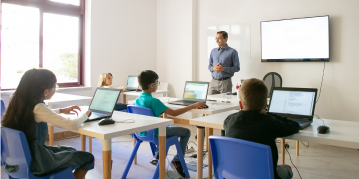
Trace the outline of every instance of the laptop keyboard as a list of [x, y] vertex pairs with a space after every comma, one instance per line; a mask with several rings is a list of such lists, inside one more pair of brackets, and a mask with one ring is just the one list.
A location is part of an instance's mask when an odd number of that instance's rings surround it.
[[293, 118], [288, 118], [289, 120], [294, 121], [300, 124], [304, 124], [310, 122], [308, 119], [304, 119], [300, 118], [297, 119]]

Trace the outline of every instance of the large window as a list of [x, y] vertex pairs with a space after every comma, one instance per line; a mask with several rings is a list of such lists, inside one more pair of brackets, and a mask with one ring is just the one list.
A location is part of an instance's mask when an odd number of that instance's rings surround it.
[[1, 32], [1, 89], [15, 89], [25, 71], [34, 68], [45, 68], [53, 71], [56, 75], [60, 87], [69, 86], [78, 86], [83, 85], [83, 64], [84, 14], [84, 0], [2, 0], [1, 7], [2, 11], [1, 18], [1, 23], [2, 27]]

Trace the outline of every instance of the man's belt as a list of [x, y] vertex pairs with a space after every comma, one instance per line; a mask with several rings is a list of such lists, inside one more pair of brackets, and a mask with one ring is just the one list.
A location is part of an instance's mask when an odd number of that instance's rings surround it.
[[232, 78], [230, 77], [220, 78], [218, 79], [213, 77], [214, 80], [222, 81]]

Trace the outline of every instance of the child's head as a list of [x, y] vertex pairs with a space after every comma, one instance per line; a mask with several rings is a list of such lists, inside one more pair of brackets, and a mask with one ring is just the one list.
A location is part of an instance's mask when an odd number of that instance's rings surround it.
[[111, 73], [105, 73], [101, 75], [100, 75], [99, 79], [99, 83], [98, 85], [99, 87], [108, 86], [112, 85], [112, 81], [113, 77]]
[[56, 88], [57, 79], [53, 72], [46, 69], [32, 69], [25, 72], [21, 79], [19, 84], [15, 92], [3, 119], [2, 124], [3, 126], [22, 131], [24, 132], [29, 142], [30, 141], [35, 139], [34, 130], [36, 124], [33, 110], [35, 106], [43, 101], [43, 100], [51, 98], [55, 92]]
[[260, 112], [266, 107], [267, 103], [268, 90], [266, 86], [262, 80], [252, 78], [244, 81], [241, 86], [239, 94], [240, 100], [243, 106], [243, 110], [248, 111], [256, 111]]
[[151, 92], [155, 92], [157, 89], [159, 83], [158, 81], [159, 77], [158, 76], [154, 71], [150, 70], [144, 70], [146, 71], [142, 71], [138, 76], [138, 81], [143, 91], [144, 90], [150, 90]]

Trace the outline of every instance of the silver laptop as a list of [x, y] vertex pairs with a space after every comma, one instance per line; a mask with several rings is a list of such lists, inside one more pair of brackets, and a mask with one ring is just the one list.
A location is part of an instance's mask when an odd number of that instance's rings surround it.
[[107, 117], [111, 117], [113, 113], [114, 108], [120, 95], [121, 89], [108, 88], [104, 88], [98, 87], [94, 95], [88, 110], [91, 110], [92, 114], [91, 115], [86, 122], [97, 120]]
[[191, 81], [187, 81], [185, 84], [183, 96], [183, 100], [168, 102], [169, 104], [182, 105], [187, 106], [193, 104], [197, 102], [206, 102], [209, 83], [207, 82]]
[[128, 78], [127, 83], [127, 87], [126, 85], [125, 91], [142, 91], [139, 89], [139, 85], [138, 81], [137, 76], [135, 76], [129, 75]]
[[272, 95], [270, 101], [268, 113], [269, 112], [285, 117], [286, 117], [290, 120], [295, 121], [299, 123], [301, 129], [303, 129], [311, 124], [313, 120], [315, 106], [317, 93], [317, 89], [309, 88], [292, 88], [278, 87], [274, 87]]

